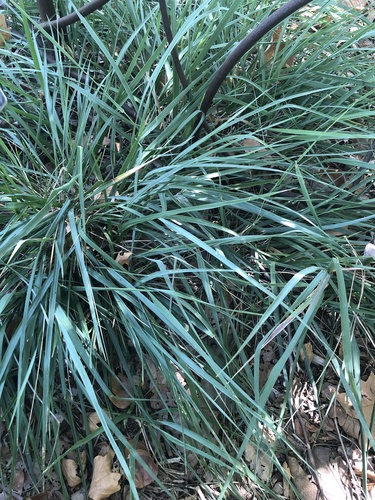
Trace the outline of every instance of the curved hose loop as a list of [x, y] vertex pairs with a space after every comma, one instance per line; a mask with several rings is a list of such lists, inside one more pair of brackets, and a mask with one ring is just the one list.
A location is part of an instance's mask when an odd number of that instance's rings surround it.
[[[248, 34], [232, 51], [214, 75], [209, 85], [202, 102], [200, 110], [205, 117], [217, 92], [229, 73], [245, 54], [266, 34], [284, 20], [305, 5], [307, 5], [312, 0], [290, 0], [265, 19]], [[199, 126], [195, 135], [194, 141], [198, 139], [201, 126]]]
[[[75, 12], [51, 21], [44, 22], [38, 25], [36, 29], [43, 28], [45, 31], [50, 32], [54, 29], [60, 30], [69, 26], [80, 20], [79, 15]], [[79, 14], [83, 17], [85, 17], [99, 9], [103, 7], [110, 0], [91, 0], [89, 3], [78, 9]]]

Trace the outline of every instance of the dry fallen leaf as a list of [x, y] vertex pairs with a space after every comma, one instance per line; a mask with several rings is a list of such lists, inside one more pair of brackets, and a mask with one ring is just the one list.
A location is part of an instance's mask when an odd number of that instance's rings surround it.
[[[111, 386], [114, 396], [109, 396], [112, 402], [117, 408], [122, 409], [126, 409], [131, 405], [132, 401], [130, 400], [132, 388], [129, 379], [120, 372], [117, 377], [112, 377]], [[120, 379], [122, 383], [117, 380]]]
[[367, 485], [368, 495], [368, 500], [375, 500], [375, 484], [369, 484]]
[[[370, 4], [368, 11], [367, 18], [371, 24], [372, 23], [375, 21], [375, 6], [371, 6]], [[372, 44], [371, 45], [372, 47]]]
[[260, 363], [259, 366], [259, 389], [262, 389], [266, 383], [269, 377], [270, 373], [272, 369], [272, 365], [264, 363]]
[[285, 475], [283, 475], [283, 492], [284, 498], [292, 498], [294, 497], [290, 494], [292, 493], [290, 486], [289, 481], [291, 478], [291, 472], [287, 462], [283, 462], [282, 466], [285, 472]]
[[119, 482], [122, 474], [111, 472], [114, 455], [114, 451], [108, 446], [106, 445], [102, 447], [99, 455], [94, 458], [92, 480], [88, 494], [90, 499], [95, 500], [103, 500], [120, 490]]
[[272, 459], [268, 456], [262, 451], [256, 448], [250, 443], [248, 443], [245, 448], [244, 455], [245, 460], [249, 463], [249, 467], [255, 474], [258, 478], [265, 482], [270, 478], [273, 466]]
[[176, 406], [176, 403], [174, 399], [174, 395], [164, 375], [163, 370], [158, 367], [152, 360], [150, 357], [147, 357], [147, 365], [149, 370], [150, 378], [150, 388], [152, 395], [150, 402], [151, 407], [155, 409], [159, 409], [165, 406], [166, 403], [169, 406]]
[[13, 488], [13, 492], [17, 494], [22, 494], [23, 488], [24, 488], [25, 476], [24, 472], [22, 468], [23, 467], [17, 467], [16, 470], [14, 477]]
[[96, 412], [93, 412], [88, 415], [88, 423], [89, 429], [92, 433], [93, 432], [99, 428], [100, 420]]
[[[154, 481], [154, 477], [150, 475], [148, 471], [135, 459], [134, 472], [134, 483], [137, 489], [141, 489], [152, 483]], [[145, 445], [141, 442], [137, 442], [136, 447], [136, 452], [143, 460], [147, 465], [154, 475], [157, 476], [158, 472], [158, 467], [152, 459]], [[127, 458], [129, 461], [130, 453], [127, 449]], [[131, 445], [133, 443], [130, 441]]]
[[252, 138], [247, 138], [242, 141], [242, 145], [247, 148], [254, 148], [263, 149], [263, 144], [256, 139]]
[[360, 439], [360, 435], [361, 427], [358, 419], [354, 418], [347, 413], [340, 405], [336, 405], [336, 407], [331, 409], [334, 410], [328, 414], [336, 418], [339, 425], [346, 434], [358, 440]]
[[[351, 463], [354, 473], [361, 478], [364, 476], [364, 455], [361, 449], [357, 447], [357, 449], [352, 450], [352, 458]], [[372, 461], [372, 457], [367, 456], [366, 467], [366, 473], [367, 481], [375, 485], [375, 472], [374, 467]]]
[[310, 342], [309, 342], [304, 345], [304, 349], [302, 348], [301, 347], [300, 353], [300, 357], [302, 361], [304, 361], [306, 356], [307, 358], [309, 363], [311, 363], [314, 356], [312, 343]]
[[78, 469], [78, 465], [75, 460], [71, 459], [63, 459], [62, 462], [62, 471], [65, 478], [69, 486], [74, 488], [75, 487], [79, 485], [82, 481], [81, 477], [77, 474]]
[[130, 258], [132, 254], [132, 252], [121, 252], [116, 256], [116, 260], [120, 265], [124, 266], [124, 265], [128, 266], [130, 262]]
[[344, 2], [348, 7], [361, 11], [365, 9], [367, 2], [367, 0], [343, 0], [343, 4]]
[[325, 500], [335, 500], [338, 498], [341, 500], [347, 500], [351, 499], [350, 479], [348, 475], [348, 470], [340, 456], [334, 456], [334, 452], [329, 447], [323, 446], [317, 446], [312, 449], [313, 461], [314, 462], [309, 464], [314, 468], [319, 480], [319, 485], [322, 494]]
[[[107, 136], [103, 138], [102, 145], [103, 147], [107, 147], [111, 145], [111, 138]], [[115, 142], [115, 148], [118, 153], [119, 153], [121, 149], [121, 145], [120, 142]]]
[[287, 461], [292, 479], [295, 486], [300, 495], [301, 499], [306, 500], [316, 500], [318, 497], [318, 488], [312, 480], [311, 476], [305, 472], [299, 464], [299, 461], [295, 457], [291, 456], [287, 456]]
[[10, 30], [11, 32], [10, 28], [7, 27], [5, 16], [4, 14], [0, 14], [0, 46], [4, 45], [4, 41], [7, 41], [10, 37], [11, 35]]
[[[278, 27], [273, 33], [270, 45], [267, 47], [264, 53], [264, 58], [267, 63], [276, 57], [277, 52], [284, 49], [287, 43], [281, 42], [279, 43], [280, 36], [282, 32], [282, 27]], [[295, 59], [294, 55], [287, 59], [283, 66], [288, 68], [292, 65]]]
[[[370, 426], [375, 403], [375, 374], [372, 372], [366, 381], [362, 380], [361, 381], [362, 409], [367, 424]], [[337, 395], [336, 399], [346, 413], [349, 420], [353, 419], [353, 428], [358, 429], [359, 425], [358, 417], [352, 404], [345, 393], [342, 393]], [[375, 436], [375, 424], [373, 424], [371, 431], [374, 438]], [[349, 434], [359, 440], [359, 435]]]
[[[332, 419], [337, 419], [339, 426], [343, 429], [345, 433], [354, 438], [359, 440], [360, 430], [360, 425], [358, 420], [349, 416], [345, 410], [337, 403], [329, 409], [329, 417]], [[326, 399], [330, 401], [337, 396], [337, 387], [329, 383], [324, 383], [322, 389], [322, 394]]]
[[85, 500], [87, 499], [87, 495], [86, 491], [82, 488], [80, 490], [75, 492], [71, 495], [70, 500]]
[[119, 196], [119, 192], [117, 191], [118, 190], [114, 191], [114, 187], [113, 185], [100, 192], [95, 194], [93, 197], [94, 200], [99, 201], [106, 201], [107, 198], [110, 197], [112, 202], [115, 201], [114, 198], [114, 197]]
[[[69, 486], [73, 488], [77, 486], [82, 482], [82, 478], [79, 476], [78, 471], [77, 454], [75, 451], [68, 453], [68, 458], [62, 459], [62, 471], [65, 478]], [[82, 451], [80, 457], [83, 470], [85, 469], [86, 465], [87, 456], [85, 451]]]

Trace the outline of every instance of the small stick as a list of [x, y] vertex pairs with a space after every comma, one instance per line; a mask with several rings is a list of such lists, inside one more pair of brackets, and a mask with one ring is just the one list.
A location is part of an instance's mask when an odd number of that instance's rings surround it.
[[[168, 43], [170, 46], [173, 42], [173, 36], [168, 15], [167, 8], [165, 0], [158, 0], [159, 2], [160, 10], [164, 26], [164, 29]], [[190, 85], [186, 77], [180, 62], [179, 55], [175, 46], [171, 51], [172, 59], [178, 75], [178, 77], [183, 88], [185, 89]], [[207, 133], [211, 133], [211, 128], [205, 118], [200, 126], [204, 127]], [[216, 135], [213, 135], [213, 140], [217, 140], [220, 138]]]

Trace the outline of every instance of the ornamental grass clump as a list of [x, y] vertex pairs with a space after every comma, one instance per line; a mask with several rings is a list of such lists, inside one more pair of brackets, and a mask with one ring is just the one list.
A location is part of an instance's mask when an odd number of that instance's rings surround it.
[[[0, 156], [0, 426], [2, 439], [9, 450], [8, 460], [1, 460], [1, 489], [15, 492], [17, 465], [21, 463], [28, 479], [18, 493], [32, 496], [44, 491], [67, 498], [81, 488], [96, 498], [111, 492], [97, 492], [102, 463], [114, 491], [127, 488], [136, 497], [177, 498], [193, 494], [213, 498], [280, 497], [288, 488], [298, 496], [300, 491], [288, 471], [294, 458], [308, 474], [313, 469], [308, 450], [323, 441], [332, 404], [322, 386], [328, 381], [347, 395], [360, 422], [363, 461], [375, 442], [361, 404], [361, 382], [370, 374], [374, 319], [373, 258], [362, 255], [374, 229], [374, 181], [372, 148], [374, 139], [373, 28], [365, 13], [343, 6], [315, 2], [292, 15], [239, 58], [208, 102], [205, 98], [219, 68], [251, 30], [275, 10], [271, 2], [205, 1], [166, 4], [173, 40], [168, 44], [158, 2], [111, 2], [61, 31], [42, 28], [36, 3], [27, 1], [8, 5], [5, 11], [12, 35], [0, 48], [0, 85], [8, 102], [1, 115]], [[171, 50], [175, 49], [187, 82], [181, 83]], [[77, 479], [68, 474], [66, 460], [74, 460]]]

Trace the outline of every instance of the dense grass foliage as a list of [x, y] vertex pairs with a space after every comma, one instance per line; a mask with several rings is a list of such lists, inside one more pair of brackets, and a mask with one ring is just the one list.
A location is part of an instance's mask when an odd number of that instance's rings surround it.
[[[217, 94], [207, 119], [214, 130], [193, 141], [200, 105], [209, 81], [230, 50], [275, 7], [271, 1], [208, 0], [169, 3], [172, 33], [190, 87], [183, 91], [174, 70], [157, 2], [113, 0], [100, 11], [70, 27], [55, 39], [34, 29], [39, 19], [35, 3], [28, 1], [6, 7], [13, 35], [0, 49], [0, 84], [9, 101], [2, 115], [0, 142], [0, 371], [1, 417], [10, 439], [14, 462], [21, 456], [31, 471], [37, 461], [42, 475], [34, 480], [38, 492], [53, 469], [61, 476], [61, 434], [70, 432], [72, 448], [85, 447], [92, 461], [97, 437], [108, 439], [127, 477], [132, 478], [134, 462], [125, 460], [125, 447], [129, 448], [128, 422], [134, 421], [164, 473], [154, 483], [171, 496], [168, 480], [174, 473], [167, 459], [179, 457], [192, 484], [201, 484], [207, 496], [243, 498], [241, 486], [274, 498], [269, 482], [258, 479], [243, 455], [249, 442], [272, 457], [275, 469], [285, 476], [282, 461], [288, 450], [304, 455], [291, 437], [289, 393], [296, 373], [304, 370], [323, 420], [327, 408], [320, 406], [320, 389], [327, 371], [343, 384], [357, 408], [360, 403], [359, 380], [367, 373], [360, 357], [361, 349], [370, 349], [375, 327], [373, 258], [361, 257], [374, 229], [374, 163], [363, 161], [375, 138], [373, 46], [368, 45], [375, 32], [365, 16], [331, 2], [317, 2], [283, 24], [269, 61], [264, 55], [272, 33], [240, 62]], [[120, 371], [130, 380], [130, 406], [125, 412], [113, 407], [111, 381]], [[160, 405], [151, 404], [147, 381], [156, 374], [163, 374], [170, 401], [158, 385]], [[298, 358], [300, 351], [309, 340], [325, 362], [319, 369]], [[271, 344], [278, 351], [265, 381], [261, 375], [265, 352]], [[88, 427], [88, 414], [96, 411], [103, 426], [92, 433]], [[133, 254], [124, 266], [115, 259], [124, 252]], [[361, 421], [367, 438], [374, 442], [362, 416]], [[3, 474], [2, 483], [11, 486], [13, 478]], [[210, 471], [210, 489], [203, 471]], [[200, 465], [189, 465], [192, 454]], [[130, 479], [133, 496], [138, 493]]]

